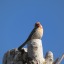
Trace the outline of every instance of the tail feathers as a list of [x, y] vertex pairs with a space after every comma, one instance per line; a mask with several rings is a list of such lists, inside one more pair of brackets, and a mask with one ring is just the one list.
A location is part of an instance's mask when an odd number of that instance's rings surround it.
[[19, 45], [18, 50], [21, 51], [21, 50], [26, 44], [26, 42], [25, 42], [20, 46]]

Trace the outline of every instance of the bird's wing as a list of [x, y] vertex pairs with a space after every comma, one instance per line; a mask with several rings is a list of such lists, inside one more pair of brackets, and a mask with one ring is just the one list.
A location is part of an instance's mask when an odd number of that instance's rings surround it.
[[36, 31], [37, 28], [34, 28], [30, 34], [25, 42], [28, 42]]
[[18, 50], [21, 51], [21, 48], [24, 47], [31, 38], [34, 33], [35, 33], [36, 29], [37, 28], [34, 28], [27, 39], [22, 45], [18, 47]]

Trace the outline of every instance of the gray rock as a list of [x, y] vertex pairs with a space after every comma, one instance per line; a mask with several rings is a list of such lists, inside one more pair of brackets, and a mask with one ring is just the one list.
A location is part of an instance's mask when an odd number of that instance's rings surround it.
[[8, 51], [4, 54], [3, 60], [3, 64], [24, 64], [22, 63], [26, 61], [27, 51], [27, 49], [25, 48], [21, 49], [24, 50], [23, 55], [21, 51], [20, 53], [17, 49], [13, 49]]

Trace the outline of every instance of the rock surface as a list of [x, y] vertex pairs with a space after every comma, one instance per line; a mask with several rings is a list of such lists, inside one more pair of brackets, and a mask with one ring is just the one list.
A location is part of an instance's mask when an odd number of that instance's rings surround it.
[[14, 49], [7, 51], [4, 55], [3, 60], [3, 64], [43, 64], [44, 59], [43, 56], [43, 52], [42, 41], [39, 39], [34, 39], [28, 42], [28, 47], [26, 48], [21, 49], [21, 51], [16, 50], [18, 49]]
[[30, 41], [29, 41], [27, 45], [28, 45], [27, 49], [28, 53], [28, 58], [29, 56], [32, 60], [33, 58], [33, 61], [38, 62], [35, 64], [39, 63], [37, 64], [42, 64], [44, 61], [43, 52], [42, 41], [39, 39], [34, 39]]
[[17, 49], [13, 49], [8, 51], [4, 54], [3, 60], [3, 64], [25, 64], [26, 63], [27, 53], [27, 49], [25, 48], [24, 47], [20, 53]]
[[47, 52], [45, 56], [45, 60], [43, 54], [43, 50], [42, 41], [39, 39], [34, 39], [30, 41], [29, 41], [27, 45], [28, 45], [27, 48], [22, 48], [21, 51], [18, 51], [17, 47], [16, 49], [14, 49], [10, 50], [5, 53], [3, 59], [3, 63], [1, 64], [60, 64], [61, 62], [64, 58], [64, 53], [62, 56], [59, 60], [59, 62], [57, 58], [54, 62], [54, 58], [52, 57], [54, 57], [52, 52], [50, 51]]

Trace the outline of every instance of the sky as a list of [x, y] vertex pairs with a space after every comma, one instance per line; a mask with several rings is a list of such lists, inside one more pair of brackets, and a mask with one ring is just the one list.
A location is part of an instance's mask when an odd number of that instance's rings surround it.
[[[39, 21], [42, 25], [44, 30], [44, 34], [42, 40], [43, 49], [44, 55], [44, 57], [47, 51], [52, 51], [54, 55], [54, 59], [58, 58], [58, 57], [60, 58], [64, 52], [64, 0], [0, 0], [0, 64], [2, 64], [3, 55], [9, 50], [19, 47], [27, 38], [34, 27], [35, 22]], [[64, 60], [63, 60], [61, 64], [64, 64]]]

